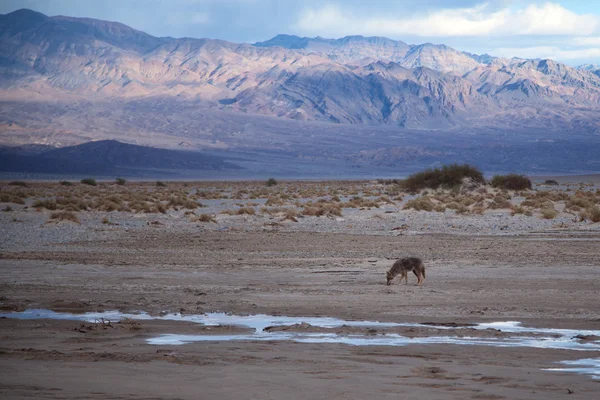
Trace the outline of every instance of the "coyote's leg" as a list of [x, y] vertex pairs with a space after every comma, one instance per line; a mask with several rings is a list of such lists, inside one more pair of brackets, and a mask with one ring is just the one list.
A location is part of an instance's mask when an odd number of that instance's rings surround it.
[[413, 272], [414, 274], [417, 278], [417, 284], [418, 286], [421, 282], [421, 277], [419, 272], [415, 269], [413, 269]]

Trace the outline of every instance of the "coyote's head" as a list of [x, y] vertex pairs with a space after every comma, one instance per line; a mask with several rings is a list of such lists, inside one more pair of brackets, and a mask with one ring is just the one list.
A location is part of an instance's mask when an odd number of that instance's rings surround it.
[[392, 281], [394, 277], [392, 273], [389, 270], [386, 274], [387, 280], [387, 285], [391, 285]]

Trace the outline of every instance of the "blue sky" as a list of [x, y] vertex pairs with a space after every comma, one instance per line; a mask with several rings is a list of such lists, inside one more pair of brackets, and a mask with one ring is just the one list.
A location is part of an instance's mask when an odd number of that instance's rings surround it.
[[384, 36], [410, 43], [444, 43], [460, 50], [506, 57], [550, 58], [572, 65], [587, 63], [600, 63], [600, 0], [519, 1], [507, 0], [398, 0], [394, 1], [376, 0], [305, 0], [301, 1], [283, 0], [1, 0], [0, 13], [6, 13], [21, 8], [29, 8], [51, 15], [64, 15], [95, 18], [121, 22], [156, 36], [218, 38], [238, 42], [254, 42], [268, 39], [281, 32], [305, 36], [340, 37], [347, 35]]

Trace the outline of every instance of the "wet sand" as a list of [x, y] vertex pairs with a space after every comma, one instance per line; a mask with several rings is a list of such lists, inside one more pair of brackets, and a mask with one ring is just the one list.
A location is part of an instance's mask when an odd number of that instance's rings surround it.
[[[83, 223], [58, 243], [49, 237], [0, 253], [0, 312], [42, 308], [65, 312], [108, 311], [197, 314], [208, 312], [333, 317], [354, 320], [463, 324], [499, 321], [517, 321], [536, 327], [600, 330], [600, 235], [596, 232], [553, 231], [503, 236], [430, 234], [386, 236], [315, 232], [271, 232], [253, 228], [248, 231], [180, 231], [151, 226], [138, 229], [88, 227]], [[245, 329], [231, 326], [209, 327], [191, 323], [157, 320], [103, 324], [53, 320], [19, 320], [2, 318], [0, 322], [0, 397], [9, 399], [44, 398], [196, 399], [201, 398], [311, 399], [316, 398], [347, 399], [377, 398], [436, 399], [591, 399], [599, 393], [600, 383], [587, 375], [542, 370], [559, 367], [558, 361], [600, 357], [600, 352], [545, 349], [447, 345], [367, 346], [279, 341], [234, 341], [198, 342], [175, 346], [148, 344], [147, 339], [166, 333], [193, 334], [240, 334]], [[413, 286], [417, 279], [411, 275], [408, 284], [385, 286], [385, 273], [395, 258], [409, 254], [425, 258], [428, 276], [423, 287]], [[25, 220], [19, 229], [39, 229], [40, 224]], [[427, 336], [428, 328], [412, 332], [417, 337]], [[389, 330], [407, 335], [406, 330]]]

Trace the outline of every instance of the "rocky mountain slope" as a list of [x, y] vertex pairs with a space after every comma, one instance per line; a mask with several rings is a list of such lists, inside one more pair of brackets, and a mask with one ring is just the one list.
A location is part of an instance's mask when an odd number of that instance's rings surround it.
[[[319, 121], [344, 124], [379, 125], [415, 129], [438, 129], [545, 130], [596, 134], [600, 131], [600, 72], [592, 66], [574, 68], [549, 60], [504, 59], [462, 52], [443, 45], [424, 44], [412, 45], [386, 38], [353, 36], [333, 40], [280, 35], [268, 41], [254, 44], [238, 44], [220, 40], [183, 38], [157, 38], [118, 23], [83, 18], [51, 17], [29, 10], [21, 10], [0, 16], [0, 94], [4, 102], [0, 110], [1, 136], [29, 135], [44, 117], [44, 110], [52, 108], [53, 118], [70, 113], [69, 105], [101, 104], [105, 113], [126, 108], [130, 102], [150, 101], [158, 108], [174, 101], [217, 112], [237, 112], [304, 121]], [[148, 134], [144, 121], [128, 120], [132, 143]], [[83, 138], [95, 129], [99, 120], [85, 122], [80, 115], [74, 119]], [[35, 103], [37, 112], [18, 112]], [[172, 119], [179, 119], [178, 110], [172, 108]], [[57, 102], [65, 105], [63, 112], [54, 107]]]

